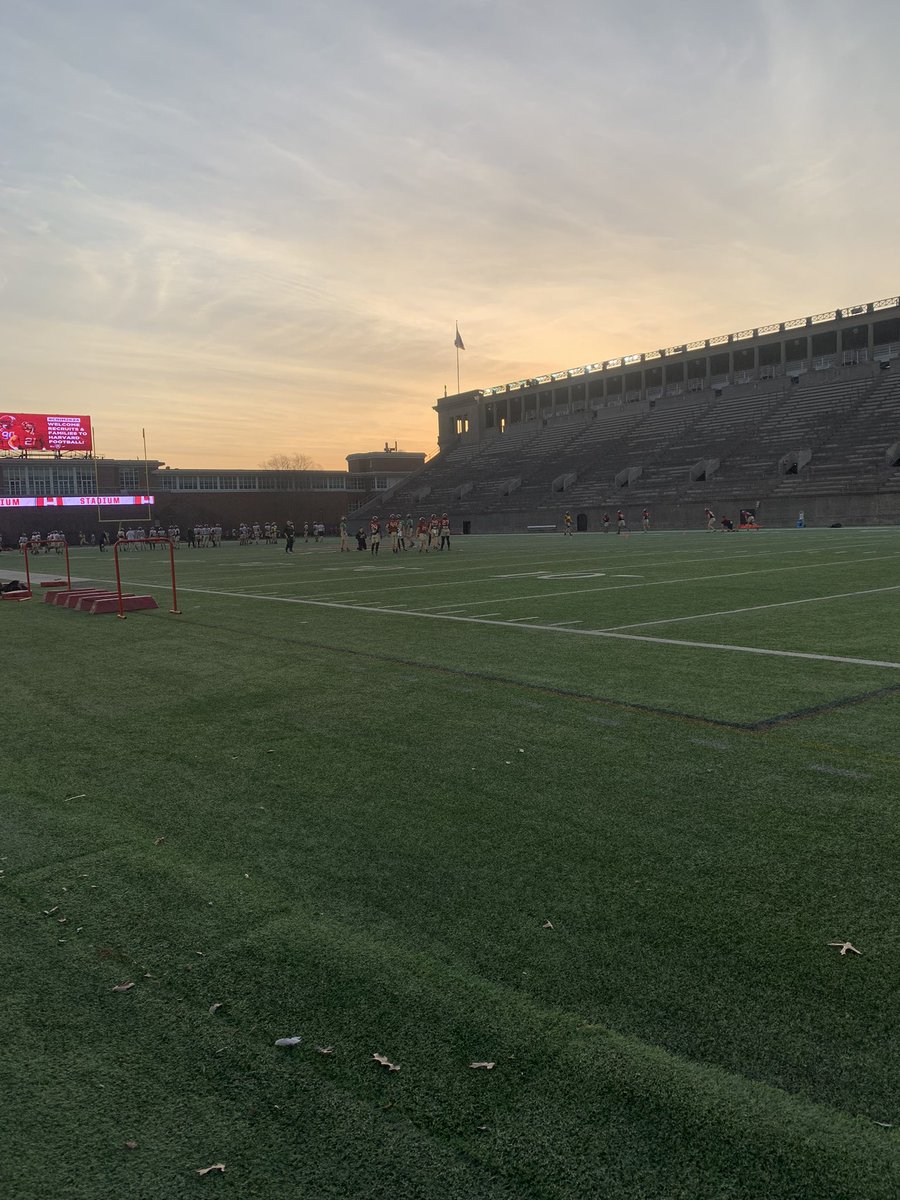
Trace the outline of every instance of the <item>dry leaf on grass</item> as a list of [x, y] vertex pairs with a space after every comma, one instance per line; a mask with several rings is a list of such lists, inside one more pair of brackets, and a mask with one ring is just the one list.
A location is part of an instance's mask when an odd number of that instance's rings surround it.
[[391, 1063], [386, 1056], [378, 1053], [373, 1053], [372, 1058], [381, 1065], [391, 1072], [398, 1072], [401, 1068], [397, 1065]]
[[334, 1047], [330, 1046], [316, 1046], [315, 1049], [317, 1052], [323, 1055], [334, 1055]]
[[124, 1148], [131, 1150], [136, 1149], [138, 1145], [137, 1141], [133, 1140], [127, 1140], [124, 1144]]
[[55, 906], [48, 910], [42, 910], [44, 913], [44, 915], [51, 915], [59, 910], [59, 905], [55, 905]]
[[851, 953], [861, 956], [861, 952], [854, 947], [850, 942], [839, 942], [834, 942], [828, 943], [829, 946], [840, 947], [840, 952], [841, 956]]
[[210, 1014], [214, 1014], [223, 1006], [223, 1002], [215, 1002], [210, 1006], [208, 1010]]
[[161, 836], [156, 838], [153, 842], [154, 846], [158, 846], [162, 844], [166, 841], [166, 836]]
[[214, 1171], [225, 1172], [226, 1167], [224, 1163], [216, 1163], [204, 1168], [198, 1169], [196, 1172], [198, 1176], [202, 1177]]
[[63, 916], [62, 916], [58, 918], [57, 919], [58, 923], [62, 924], [67, 922], [67, 917]]
[[111, 989], [115, 992], [123, 992], [131, 989], [135, 986], [134, 982], [129, 981], [116, 985]]
[[542, 928], [547, 929], [554, 929], [552, 922], [548, 919], [543, 922]]
[[469, 1064], [471, 1069], [478, 1069], [493, 1070], [496, 1064], [493, 1062], [474, 1062]]
[[292, 1047], [301, 1043], [302, 1039], [300, 1036], [292, 1036], [277, 1039], [274, 1044], [279, 1047]]

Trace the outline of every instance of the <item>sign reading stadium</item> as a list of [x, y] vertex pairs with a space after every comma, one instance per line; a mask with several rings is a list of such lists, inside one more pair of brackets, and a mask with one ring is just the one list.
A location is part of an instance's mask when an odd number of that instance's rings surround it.
[[92, 433], [90, 416], [0, 413], [0, 451], [20, 453], [27, 452], [92, 451]]
[[87, 496], [23, 497], [0, 497], [0, 508], [41, 508], [94, 506], [98, 507], [111, 506], [132, 506], [153, 505], [155, 501], [154, 495], [124, 495], [102, 496], [91, 495]]

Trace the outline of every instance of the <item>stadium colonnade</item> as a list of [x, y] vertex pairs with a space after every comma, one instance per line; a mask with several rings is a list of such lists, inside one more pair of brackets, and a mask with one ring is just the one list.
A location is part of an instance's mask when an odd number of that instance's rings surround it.
[[900, 521], [900, 297], [894, 297], [448, 396], [437, 401], [440, 454], [388, 493], [388, 504], [451, 511], [473, 532], [514, 530], [555, 522], [569, 509], [584, 528], [599, 528], [601, 513], [621, 508], [634, 517], [650, 506], [656, 527], [696, 527], [706, 504], [731, 515], [762, 502], [766, 524], [794, 524], [801, 509], [811, 523]]

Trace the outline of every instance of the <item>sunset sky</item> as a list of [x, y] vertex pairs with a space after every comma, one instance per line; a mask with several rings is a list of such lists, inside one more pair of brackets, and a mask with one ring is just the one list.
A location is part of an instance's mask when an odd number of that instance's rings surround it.
[[898, 294], [900, 199], [900, 7], [895, 0], [770, 0], [607, 3], [593, 0], [2, 0], [0, 20], [0, 343], [6, 410], [92, 414], [102, 454], [137, 455], [146, 426], [150, 455], [179, 467], [253, 467], [274, 452], [302, 451], [327, 468], [343, 468], [346, 454], [397, 441], [402, 449], [435, 451], [435, 398], [456, 390], [455, 320], [468, 348], [460, 354], [462, 388], [477, 387]]

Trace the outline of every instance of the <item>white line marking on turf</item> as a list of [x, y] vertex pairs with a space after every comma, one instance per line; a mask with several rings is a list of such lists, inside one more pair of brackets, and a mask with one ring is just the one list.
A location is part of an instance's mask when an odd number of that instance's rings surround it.
[[[655, 587], [686, 582], [690, 583], [808, 569], [825, 569], [829, 567], [845, 567], [856, 562], [870, 562], [878, 560], [867, 558], [828, 563], [807, 563], [788, 566], [718, 573], [704, 576], [679, 577], [671, 579], [647, 581], [635, 584], [618, 584], [604, 587], [573, 589], [553, 592], [533, 593], [508, 597], [502, 596], [483, 598], [478, 601], [464, 602], [467, 607], [485, 603], [506, 603], [532, 599], [539, 600], [574, 595], [580, 596], [611, 591]], [[880, 555], [880, 560], [892, 560], [898, 558], [900, 554]]]
[[816, 764], [811, 764], [810, 769], [814, 771], [848, 778], [865, 779], [870, 778], [867, 774], [851, 770]]
[[[407, 583], [381, 588], [380, 591], [403, 591], [438, 588], [455, 587], [494, 582], [494, 578], [490, 576], [479, 579], [464, 580], [459, 578], [459, 572], [454, 572], [453, 578], [427, 583]], [[695, 562], [704, 563], [708, 566], [712, 566], [718, 563], [727, 563], [737, 556], [727, 553], [720, 553], [715, 550], [709, 553], [689, 558], [673, 559], [657, 561], [651, 561], [646, 565], [654, 569], [667, 565], [682, 565]], [[324, 586], [325, 582], [335, 582], [331, 580], [322, 581], [305, 574], [296, 577], [293, 586], [299, 587], [316, 586]], [[820, 547], [798, 551], [792, 547], [788, 554], [792, 559], [798, 554], [821, 554], [825, 551]], [[746, 556], [751, 557], [771, 559], [774, 552], [771, 549], [755, 553], [747, 552]], [[277, 582], [257, 584], [257, 589], [261, 590], [265, 588], [281, 588], [286, 586], [283, 579]], [[586, 589], [577, 589], [570, 592], [549, 594], [581, 594]], [[473, 570], [484, 570], [489, 568], [489, 563], [477, 567], [467, 568]], [[466, 603], [473, 605], [492, 601], [483, 599], [479, 601], [471, 601]], [[675, 551], [676, 554], [687, 554], [691, 551]], [[640, 561], [642, 565], [646, 561], [641, 557]], [[827, 562], [819, 565], [833, 565]], [[527, 572], [528, 576], [535, 572]], [[634, 576], [639, 579], [644, 576]], [[844, 565], [839, 562], [835, 565]]]
[[743, 607], [730, 610], [721, 610], [685, 616], [666, 618], [609, 627], [602, 627], [601, 631], [610, 632], [678, 622], [688, 621], [728, 615], [733, 615], [777, 608], [845, 598], [849, 598], [900, 590], [900, 585], [892, 585], [887, 587], [869, 589], [851, 592]]
[[[512, 620], [489, 620], [485, 618], [452, 614], [427, 613], [415, 610], [387, 609], [364, 605], [351, 606], [343, 603], [261, 595], [185, 587], [178, 590], [186, 593], [218, 596], [228, 598], [249, 599], [342, 610], [350, 612], [364, 612], [463, 623], [487, 625], [491, 627], [536, 630], [564, 635], [587, 636], [660, 645], [707, 649], [722, 652], [736, 652], [756, 655], [848, 664], [896, 670], [900, 670], [900, 662], [816, 653], [743, 646], [726, 643], [710, 643], [681, 639], [665, 638], [604, 630], [588, 630], [558, 627], [546, 624], [528, 625]], [[163, 590], [161, 585], [144, 585], [156, 590]]]

